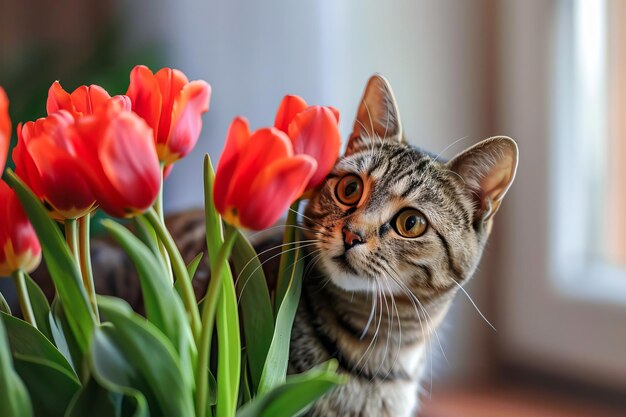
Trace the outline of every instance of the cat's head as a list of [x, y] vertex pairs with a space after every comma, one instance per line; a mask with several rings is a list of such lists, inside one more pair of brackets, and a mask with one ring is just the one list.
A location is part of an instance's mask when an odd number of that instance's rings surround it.
[[481, 256], [484, 244], [491, 230], [493, 218], [515, 176], [518, 157], [517, 144], [508, 137], [494, 137], [478, 143], [446, 162], [407, 144], [404, 139], [398, 108], [390, 86], [383, 77], [375, 75], [368, 82], [345, 154], [338, 162], [318, 192], [309, 200], [304, 219], [307, 239], [316, 239], [317, 261], [325, 275], [338, 287], [353, 291], [379, 291], [399, 293], [406, 289], [419, 296], [428, 297], [447, 292], [471, 277]]

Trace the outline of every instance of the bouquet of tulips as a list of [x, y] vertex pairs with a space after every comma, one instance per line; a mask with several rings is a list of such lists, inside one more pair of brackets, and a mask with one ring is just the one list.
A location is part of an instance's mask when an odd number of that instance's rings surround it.
[[[290, 334], [300, 294], [304, 259], [296, 222], [300, 198], [320, 184], [336, 160], [340, 145], [337, 111], [331, 107], [309, 106], [298, 96], [286, 96], [279, 107], [274, 126], [251, 131], [245, 118], [234, 118], [215, 174], [207, 154], [204, 169], [207, 257], [200, 254], [187, 266], [164, 223], [162, 208], [163, 182], [175, 163], [193, 149], [200, 135], [203, 113], [208, 111], [211, 89], [205, 81], [189, 81], [181, 71], [165, 68], [154, 74], [143, 65], [133, 68], [126, 94], [111, 97], [101, 86], [81, 86], [70, 94], [56, 81], [50, 88], [46, 103], [47, 117], [17, 125], [17, 144], [11, 153], [16, 170], [5, 169], [11, 133], [7, 96], [0, 87], [0, 252], [0, 275], [14, 278], [23, 320], [13, 316], [6, 300], [0, 295], [0, 417], [54, 416], [219, 416], [292, 416], [303, 412], [311, 402], [342, 381], [332, 361], [303, 374], [287, 376]], [[140, 282], [146, 314], [140, 316], [123, 299], [95, 294], [90, 255], [90, 219], [99, 209], [113, 218], [131, 219], [134, 232], [110, 218], [102, 221], [104, 227], [131, 259]], [[242, 229], [259, 230], [273, 225], [289, 208], [276, 289], [269, 289], [259, 260]], [[29, 274], [40, 264], [42, 255], [55, 288], [55, 297], [49, 301]], [[195, 270], [201, 262], [210, 262], [211, 276], [207, 291], [198, 301], [192, 287]]]

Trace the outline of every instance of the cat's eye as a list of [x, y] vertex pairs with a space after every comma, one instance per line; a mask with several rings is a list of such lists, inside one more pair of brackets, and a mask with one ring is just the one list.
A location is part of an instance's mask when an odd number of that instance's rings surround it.
[[340, 203], [350, 206], [356, 205], [360, 200], [363, 193], [363, 181], [358, 175], [352, 174], [348, 174], [341, 178], [337, 184], [336, 189], [336, 196]]
[[393, 223], [394, 228], [399, 235], [406, 238], [416, 238], [422, 235], [426, 232], [428, 225], [427, 219], [425, 217], [419, 210], [411, 208], [407, 208], [397, 214]]

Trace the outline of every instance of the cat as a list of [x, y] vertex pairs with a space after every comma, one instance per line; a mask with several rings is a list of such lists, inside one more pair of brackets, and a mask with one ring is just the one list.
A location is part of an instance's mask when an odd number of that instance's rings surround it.
[[[506, 137], [494, 137], [480, 142], [447, 161], [408, 145], [404, 138], [398, 107], [388, 80], [375, 74], [367, 84], [346, 150], [319, 190], [311, 196], [301, 217], [304, 239], [313, 243], [302, 246], [307, 250], [302, 294], [291, 336], [289, 373], [300, 373], [334, 357], [339, 363], [339, 372], [348, 376], [349, 381], [318, 400], [307, 412], [308, 417], [406, 417], [415, 415], [419, 407], [420, 380], [424, 371], [427, 345], [445, 316], [456, 293], [473, 275], [492, 227], [493, 218], [515, 177], [518, 155], [517, 143]], [[143, 310], [138, 282], [131, 264], [122, 252], [110, 242], [100, 240], [93, 243], [92, 255], [97, 293], [117, 295], [127, 299], [138, 312]], [[167, 216], [166, 222], [187, 263], [199, 253], [206, 253], [203, 210], [191, 210]], [[263, 259], [266, 276], [273, 281], [277, 272], [280, 237], [279, 233], [253, 243]], [[204, 294], [210, 275], [207, 262], [201, 262], [194, 280], [196, 295]]]
[[303, 292], [292, 334], [290, 356], [291, 372], [302, 372], [330, 358], [338, 359], [340, 372], [351, 376], [348, 383], [335, 389], [314, 404], [308, 413], [309, 417], [402, 417], [415, 415], [419, 407], [420, 380], [424, 371], [426, 344], [442, 321], [457, 291], [474, 274], [493, 223], [493, 218], [515, 177], [518, 155], [517, 143], [506, 137], [494, 137], [476, 144], [447, 162], [407, 144], [404, 138], [397, 104], [388, 81], [377, 74], [368, 81], [345, 154], [337, 163], [321, 188], [309, 201], [303, 216], [304, 237], [315, 242], [311, 251], [316, 256], [312, 271], [303, 281]]

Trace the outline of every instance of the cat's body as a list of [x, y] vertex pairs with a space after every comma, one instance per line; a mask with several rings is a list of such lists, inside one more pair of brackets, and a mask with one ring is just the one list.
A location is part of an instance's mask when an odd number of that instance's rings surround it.
[[[398, 110], [389, 85], [382, 77], [373, 76], [367, 86], [347, 150], [319, 190], [310, 199], [302, 217], [303, 238], [312, 243], [306, 245], [308, 262], [302, 288], [302, 296], [292, 332], [290, 355], [290, 372], [302, 372], [333, 358], [337, 359], [340, 372], [350, 376], [348, 383], [335, 389], [314, 404], [307, 414], [311, 417], [406, 417], [415, 415], [419, 400], [420, 384], [427, 356], [427, 348], [458, 290], [473, 274], [492, 226], [492, 219], [514, 177], [517, 164], [517, 147], [511, 139], [501, 137], [485, 140], [446, 163], [406, 144], [403, 139]], [[170, 216], [168, 226], [187, 261], [206, 250], [202, 211]], [[197, 294], [203, 293], [208, 279], [208, 268], [203, 264], [195, 281]], [[263, 267], [270, 277], [277, 265], [270, 262]], [[100, 279], [96, 278], [99, 292], [108, 292]], [[265, 258], [271, 258], [276, 251], [266, 251]], [[109, 268], [111, 254], [104, 250]], [[93, 255], [96, 264], [102, 256]], [[111, 279], [118, 280], [119, 269]], [[266, 242], [260, 249], [273, 245]]]

